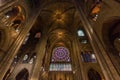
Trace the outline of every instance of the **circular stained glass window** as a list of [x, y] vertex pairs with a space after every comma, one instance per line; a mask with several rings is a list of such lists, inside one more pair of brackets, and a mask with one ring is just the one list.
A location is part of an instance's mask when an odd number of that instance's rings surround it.
[[52, 62], [57, 62], [55, 61], [62, 62], [62, 61], [69, 62], [70, 61], [69, 52], [67, 48], [63, 47], [58, 47], [54, 49], [53, 52], [52, 58]]

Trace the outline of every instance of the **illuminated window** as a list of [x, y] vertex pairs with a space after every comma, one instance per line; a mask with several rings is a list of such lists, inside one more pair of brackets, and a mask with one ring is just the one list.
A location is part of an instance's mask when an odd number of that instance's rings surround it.
[[70, 54], [68, 49], [64, 47], [55, 47], [57, 48], [53, 49], [52, 58], [51, 59], [51, 63], [49, 69], [51, 71], [72, 71], [71, 63], [70, 62], [70, 58], [69, 54]]
[[83, 53], [82, 51], [81, 55], [82, 57], [82, 61], [85, 62], [96, 62], [96, 59], [95, 54], [94, 54], [90, 52], [85, 52]]
[[65, 62], [63, 61], [68, 62], [70, 61], [69, 52], [67, 48], [63, 47], [58, 47], [53, 50], [52, 59], [51, 61], [54, 62]]
[[49, 70], [52, 71], [72, 71], [72, 69], [71, 64], [56, 64], [58, 63], [54, 64], [55, 63], [51, 64], [50, 63], [50, 67]]
[[85, 36], [84, 32], [82, 31], [84, 30], [78, 30], [77, 34], [78, 32], [78, 36]]
[[6, 13], [5, 14], [6, 18], [10, 20], [14, 20], [15, 16], [16, 18], [18, 14], [19, 14], [20, 10], [18, 6], [16, 6], [14, 7]]
[[23, 59], [25, 62], [28, 58], [28, 55], [26, 54]]
[[25, 40], [24, 40], [23, 44], [26, 44], [27, 40], [28, 41], [30, 34], [29, 32], [26, 36]]
[[13, 63], [14, 64], [16, 64], [18, 62], [19, 58], [20, 57], [16, 55], [14, 58]]
[[35, 38], [40, 38], [41, 37], [41, 33], [39, 32], [35, 34]]
[[81, 43], [85, 44], [89, 41], [86, 40], [81, 40]]
[[36, 56], [35, 54], [31, 59], [30, 58], [29, 64], [33, 64], [35, 62]]
[[32, 64], [34, 62], [34, 58], [31, 58], [29, 62], [29, 64]]

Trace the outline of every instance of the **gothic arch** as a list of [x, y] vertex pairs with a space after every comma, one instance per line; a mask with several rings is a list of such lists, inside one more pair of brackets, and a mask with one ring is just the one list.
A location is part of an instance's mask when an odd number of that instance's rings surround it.
[[89, 68], [88, 75], [88, 80], [102, 80], [102, 79], [99, 73], [95, 70], [91, 68], [90, 70]]
[[108, 55], [110, 58], [114, 66], [119, 74], [120, 74], [120, 66], [119, 68], [120, 64], [120, 60], [119, 57], [120, 57], [120, 53], [119, 55], [120, 51], [118, 50], [116, 50], [118, 49], [115, 47], [120, 45], [116, 45], [116, 41], [117, 39], [117, 44], [120, 42], [119, 40], [120, 36], [120, 17], [113, 17], [107, 21], [103, 24], [102, 34], [103, 38], [102, 36], [103, 40], [104, 45], [105, 43], [105, 47], [107, 51]]
[[29, 80], [28, 77], [29, 79], [29, 74], [28, 70], [24, 68], [25, 69], [23, 69], [19, 72], [15, 78], [15, 80]]

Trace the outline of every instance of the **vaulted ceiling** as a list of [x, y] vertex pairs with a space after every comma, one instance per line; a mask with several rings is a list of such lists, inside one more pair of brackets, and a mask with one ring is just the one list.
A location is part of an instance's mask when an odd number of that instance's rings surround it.
[[47, 33], [49, 37], [48, 38], [49, 41], [48, 41], [50, 45], [62, 45], [67, 46], [65, 45], [70, 45], [71, 39], [72, 41], [72, 36], [76, 35], [77, 33], [77, 31], [81, 24], [79, 13], [75, 7], [73, 3], [73, 2], [66, 0], [49, 0], [43, 5], [42, 6], [41, 11], [39, 16], [38, 19], [37, 19], [35, 24], [32, 29], [34, 31], [32, 32], [37, 31], [38, 31], [38, 30], [42, 32], [42, 33], [45, 32]]
[[[73, 0], [40, 0], [41, 4], [38, 5], [41, 5], [40, 12], [40, 14], [31, 30], [31, 31], [34, 35], [35, 33], [40, 31], [42, 34], [46, 33], [48, 37], [49, 43], [50, 44], [57, 44], [57, 45], [62, 43], [62, 44], [66, 45], [67, 44], [66, 42], [70, 43], [71, 39], [72, 41], [73, 36], [77, 35], [77, 30], [81, 27], [83, 26], [80, 19], [80, 14], [73, 2]], [[97, 14], [94, 15], [95, 16], [97, 15], [97, 17], [95, 21], [91, 19], [91, 23], [93, 28], [96, 32], [102, 41], [102, 35], [103, 23], [109, 19], [109, 17], [116, 15], [118, 15], [119, 11], [120, 10], [114, 10], [117, 8], [118, 4], [118, 3], [111, 0], [111, 2], [107, 1], [108, 0], [98, 0], [98, 2], [100, 1], [100, 9], [98, 6], [97, 9], [94, 11], [99, 10]], [[86, 6], [85, 5], [84, 11], [86, 11], [86, 14], [85, 15], [89, 14], [91, 9], [93, 9], [92, 12], [94, 9], [96, 7], [91, 8], [93, 5], [98, 4], [93, 1], [95, 0], [89, 0], [91, 1], [85, 0], [86, 1], [82, 0], [84, 1]], [[113, 6], [114, 3], [115, 5], [115, 7], [111, 7]], [[86, 18], [90, 19], [89, 17], [90, 15]], [[109, 13], [109, 14], [106, 13], [110, 12]], [[37, 0], [36, 1], [37, 3]], [[94, 3], [96, 4], [93, 4]], [[86, 7], [86, 10], [85, 9]]]

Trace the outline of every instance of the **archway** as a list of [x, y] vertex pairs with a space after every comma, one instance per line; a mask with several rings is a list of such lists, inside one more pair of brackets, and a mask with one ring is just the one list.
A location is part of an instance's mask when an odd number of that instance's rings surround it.
[[110, 58], [114, 66], [119, 74], [120, 74], [120, 66], [119, 68], [120, 64], [120, 52], [119, 48], [120, 44], [120, 39], [119, 41], [120, 37], [120, 18], [116, 17], [113, 17], [113, 18], [107, 21], [103, 24], [103, 33], [102, 31], [103, 35], [102, 33], [104, 43], [105, 45], [105, 47], [107, 51], [108, 55]]
[[88, 80], [102, 80], [102, 79], [99, 73], [93, 69], [90, 69], [88, 72]]
[[28, 70], [24, 68], [24, 69], [19, 72], [16, 77], [16, 80], [28, 80], [29, 74]]

